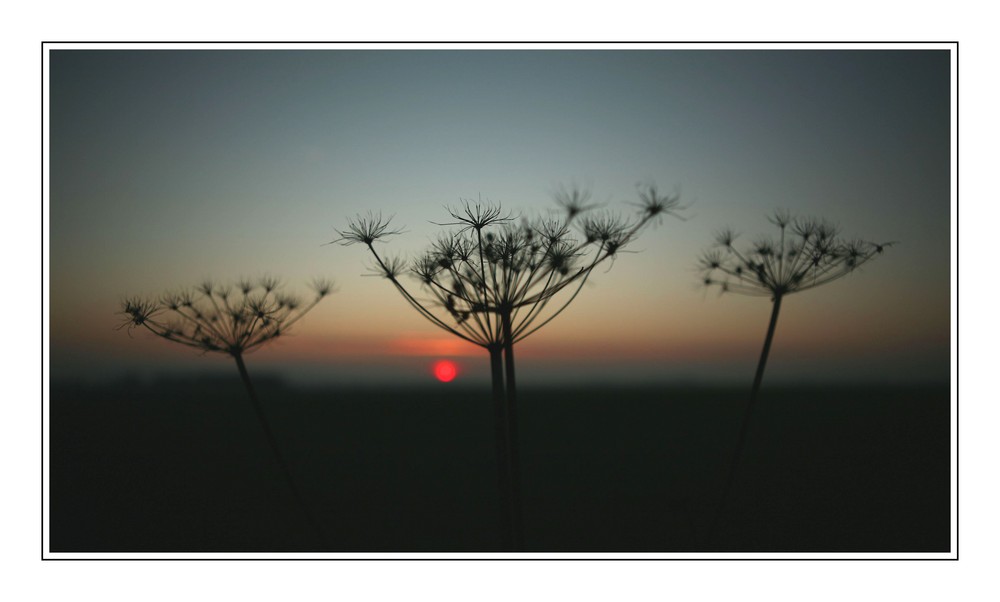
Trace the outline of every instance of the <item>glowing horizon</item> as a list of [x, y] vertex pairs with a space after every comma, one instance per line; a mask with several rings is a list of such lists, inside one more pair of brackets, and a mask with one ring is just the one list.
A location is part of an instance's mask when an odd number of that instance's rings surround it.
[[901, 243], [862, 270], [822, 289], [788, 297], [775, 338], [775, 375], [785, 360], [796, 372], [849, 378], [882, 370], [895, 379], [948, 378], [950, 329], [950, 78], [948, 53], [927, 51], [526, 51], [262, 51], [59, 51], [51, 54], [51, 341], [54, 377], [96, 370], [117, 374], [136, 364], [195, 365], [201, 357], [137, 333], [132, 339], [116, 329], [118, 302], [127, 295], [155, 296], [209, 278], [225, 280], [271, 273], [299, 292], [313, 276], [332, 276], [338, 290], [256, 360], [278, 366], [296, 362], [377, 366], [385, 360], [389, 376], [407, 358], [459, 358], [480, 370], [486, 353], [424, 322], [384, 279], [369, 276], [365, 250], [328, 244], [351, 216], [370, 210], [391, 214], [405, 232], [384, 246], [386, 252], [412, 258], [431, 242], [448, 205], [481, 195], [519, 214], [552, 210], [551, 190], [579, 182], [610, 210], [632, 211], [636, 182], [654, 181], [690, 205], [686, 222], [667, 217], [606, 269], [599, 269], [566, 313], [516, 347], [525, 371], [542, 377], [549, 364], [577, 362], [612, 373], [633, 364], [669, 366], [671, 378], [685, 370], [736, 378], [758, 355], [769, 309], [767, 300], [717, 294], [700, 289], [695, 262], [719, 228], [734, 226], [748, 243], [772, 230], [766, 216], [779, 208], [832, 219], [846, 236]]

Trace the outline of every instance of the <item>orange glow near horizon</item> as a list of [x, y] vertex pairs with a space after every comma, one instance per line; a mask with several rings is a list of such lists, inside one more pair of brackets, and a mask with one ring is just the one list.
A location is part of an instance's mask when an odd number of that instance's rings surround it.
[[[756, 358], [760, 350], [761, 341], [756, 331], [728, 338], [704, 331], [701, 339], [678, 336], [658, 340], [654, 338], [606, 341], [596, 337], [539, 337], [516, 346], [518, 358], [529, 359], [611, 362], [660, 361], [726, 361], [742, 358]], [[255, 358], [288, 361], [376, 361], [380, 358], [469, 358], [473, 361], [488, 361], [486, 350], [456, 338], [412, 333], [386, 338], [341, 337], [294, 333], [286, 339], [278, 340], [255, 353]], [[856, 355], [868, 353], [900, 354], [912, 349], [947, 345], [947, 336], [915, 336], [889, 330], [880, 342], [874, 343], [855, 337], [856, 329], [841, 332], [836, 336], [797, 332], [787, 329], [778, 331], [774, 351], [824, 357], [842, 354]], [[113, 321], [95, 337], [88, 337], [82, 332], [72, 332], [52, 340], [55, 346], [90, 355], [107, 354], [110, 358], [133, 357], [138, 353], [153, 361], [197, 357], [199, 352], [185, 347], [167, 344], [141, 329], [136, 329], [130, 337], [114, 329]]]
[[451, 337], [444, 338], [411, 336], [393, 338], [388, 343], [386, 352], [391, 355], [418, 356], [458, 356], [465, 357], [482, 355], [485, 351], [480, 347], [457, 338]]

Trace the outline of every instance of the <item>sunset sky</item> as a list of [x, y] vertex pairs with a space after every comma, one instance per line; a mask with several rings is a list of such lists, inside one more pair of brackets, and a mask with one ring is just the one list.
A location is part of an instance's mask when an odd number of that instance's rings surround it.
[[570, 309], [518, 347], [518, 376], [525, 382], [750, 382], [771, 311], [769, 300], [704, 290], [695, 265], [719, 228], [732, 226], [745, 242], [775, 229], [765, 218], [776, 209], [827, 218], [850, 237], [899, 243], [846, 279], [785, 299], [767, 372], [774, 382], [941, 382], [949, 377], [951, 185], [951, 60], [948, 52], [927, 50], [407, 50], [55, 50], [50, 54], [49, 229], [51, 378], [104, 378], [190, 369], [231, 369], [225, 357], [207, 357], [139, 331], [117, 330], [119, 301], [127, 295], [155, 295], [203, 281], [272, 274], [301, 292], [313, 276], [331, 277], [338, 290], [297, 325], [294, 334], [248, 357], [248, 365], [290, 378], [347, 382], [431, 382], [434, 361], [450, 357], [460, 368], [455, 382], [487, 379], [487, 355], [424, 322], [383, 279], [363, 276], [371, 262], [363, 248], [328, 245], [353, 215], [375, 209], [406, 229], [384, 248], [409, 256], [427, 247], [447, 215], [444, 206], [482, 197], [524, 215], [553, 208], [551, 191], [573, 183], [590, 188], [596, 200], [628, 213], [640, 182], [681, 193], [687, 220], [667, 219], [644, 233], [631, 252], [596, 273]]

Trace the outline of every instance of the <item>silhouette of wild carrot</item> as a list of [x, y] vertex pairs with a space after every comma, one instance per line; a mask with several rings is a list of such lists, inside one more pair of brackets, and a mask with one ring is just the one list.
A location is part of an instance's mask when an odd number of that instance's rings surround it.
[[333, 290], [330, 281], [316, 279], [311, 287], [315, 295], [308, 303], [283, 292], [277, 278], [264, 277], [256, 282], [242, 278], [234, 285], [217, 285], [208, 280], [192, 290], [164, 294], [157, 302], [136, 297], [123, 300], [120, 312], [124, 320], [119, 328], [127, 327], [128, 333], [139, 326], [161, 338], [206, 352], [216, 352], [230, 355], [234, 360], [270, 450], [301, 511], [321, 541], [325, 541], [322, 527], [310, 510], [294, 480], [261, 405], [243, 359], [244, 355], [287, 333], [291, 327]]
[[789, 212], [779, 210], [768, 220], [780, 229], [777, 237], [761, 237], [742, 252], [734, 246], [736, 234], [728, 228], [717, 233], [715, 247], [703, 253], [699, 261], [704, 286], [718, 288], [721, 292], [766, 297], [772, 300], [772, 309], [763, 347], [756, 370], [749, 401], [745, 409], [725, 486], [709, 536], [713, 536], [730, 494], [745, 445], [749, 425], [757, 399], [783, 299], [788, 295], [818, 287], [843, 278], [882, 253], [891, 243], [874, 243], [856, 239], [846, 240], [839, 237], [837, 228], [825, 221], [816, 219], [793, 219]]
[[[636, 215], [628, 219], [609, 212], [594, 212], [589, 193], [576, 189], [562, 190], [555, 194], [560, 213], [519, 220], [496, 203], [464, 200], [459, 207], [448, 209], [450, 220], [434, 224], [448, 228], [423, 254], [411, 261], [381, 255], [375, 244], [402, 232], [390, 226], [391, 220], [374, 213], [355, 217], [333, 242], [345, 245], [363, 244], [374, 259], [373, 272], [388, 279], [410, 306], [431, 323], [449, 333], [485, 349], [489, 353], [495, 414], [504, 548], [518, 550], [522, 544], [518, 457], [516, 439], [516, 382], [514, 346], [549, 323], [572, 303], [596, 267], [617, 257], [647, 225], [667, 214], [676, 216], [680, 208], [678, 195], [661, 195], [653, 184], [640, 189]], [[404, 273], [416, 279], [422, 291], [420, 296], [405, 285], [401, 278]]]

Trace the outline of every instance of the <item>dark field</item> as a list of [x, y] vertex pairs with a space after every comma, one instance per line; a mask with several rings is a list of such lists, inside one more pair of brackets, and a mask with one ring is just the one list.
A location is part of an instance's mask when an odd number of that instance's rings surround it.
[[[52, 384], [51, 394], [50, 519], [52, 552], [497, 551], [500, 540], [492, 405], [488, 389], [461, 389], [450, 385], [413, 390], [296, 388], [261, 379], [257, 387], [284, 453], [304, 493], [327, 532], [328, 544], [319, 543], [298, 510], [271, 456], [243, 388], [234, 373], [233, 379], [191, 379], [95, 387]], [[735, 441], [747, 390], [698, 388], [524, 388], [519, 393], [519, 435], [526, 551], [948, 552], [950, 543], [949, 393], [947, 386], [835, 388], [768, 388], [765, 382], [732, 498], [714, 540], [706, 540]]]

